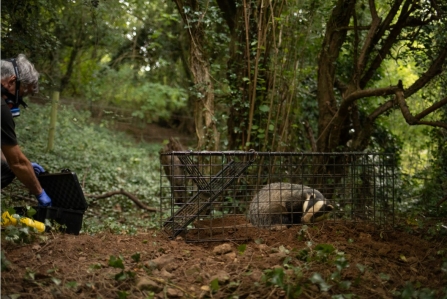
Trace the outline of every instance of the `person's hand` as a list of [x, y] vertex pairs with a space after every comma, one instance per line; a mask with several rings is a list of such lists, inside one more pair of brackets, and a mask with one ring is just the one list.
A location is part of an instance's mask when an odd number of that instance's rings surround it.
[[34, 162], [31, 163], [33, 168], [36, 175], [37, 177], [40, 174], [45, 172], [45, 169], [40, 165]]
[[39, 206], [46, 207], [50, 207], [52, 204], [51, 198], [46, 194], [45, 190], [42, 190], [42, 193], [38, 195], [36, 195], [36, 199], [38, 200]]

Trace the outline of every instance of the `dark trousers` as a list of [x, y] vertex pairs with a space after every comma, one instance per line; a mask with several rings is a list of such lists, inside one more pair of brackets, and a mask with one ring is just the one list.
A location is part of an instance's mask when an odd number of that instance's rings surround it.
[[1, 189], [5, 188], [7, 186], [12, 182], [15, 177], [15, 175], [10, 168], [6, 161], [2, 160], [1, 161]]

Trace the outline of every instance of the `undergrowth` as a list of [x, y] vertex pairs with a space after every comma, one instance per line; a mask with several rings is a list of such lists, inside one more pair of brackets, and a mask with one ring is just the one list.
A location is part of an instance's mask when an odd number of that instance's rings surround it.
[[[130, 199], [122, 195], [118, 195], [98, 200], [94, 200], [87, 195], [97, 195], [121, 189], [134, 195], [147, 206], [159, 208], [160, 188], [160, 166], [158, 155], [161, 145], [141, 142], [137, 143], [130, 137], [123, 133], [109, 130], [106, 124], [94, 124], [91, 120], [89, 112], [75, 110], [71, 107], [63, 106], [59, 107], [57, 118], [57, 124], [53, 151], [47, 151], [49, 125], [50, 105], [44, 105], [30, 104], [28, 109], [24, 110], [19, 118], [15, 118], [17, 137], [23, 152], [32, 162], [36, 162], [43, 166], [47, 172], [56, 173], [67, 168], [76, 173], [86, 196], [89, 207], [84, 215], [83, 232], [92, 233], [107, 230], [117, 233], [134, 233], [140, 229], [152, 228], [158, 225], [158, 216], [136, 207]], [[20, 184], [16, 184], [9, 188], [16, 189], [3, 194], [2, 206], [5, 208], [19, 204], [15, 195], [20, 194]]]

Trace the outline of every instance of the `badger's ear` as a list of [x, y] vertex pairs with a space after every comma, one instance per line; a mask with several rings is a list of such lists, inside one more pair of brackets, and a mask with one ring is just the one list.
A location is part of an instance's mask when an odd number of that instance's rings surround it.
[[327, 204], [326, 206], [326, 210], [329, 211], [335, 210], [334, 209], [334, 208], [331, 204]]

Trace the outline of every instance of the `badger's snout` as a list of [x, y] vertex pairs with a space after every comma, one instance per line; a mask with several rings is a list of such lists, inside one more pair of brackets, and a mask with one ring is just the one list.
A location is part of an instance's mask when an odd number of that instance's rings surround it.
[[329, 218], [331, 214], [330, 214], [334, 209], [333, 205], [327, 203], [321, 202], [319, 202], [323, 204], [319, 205], [318, 203], [312, 208], [305, 213], [301, 219], [301, 223], [314, 223], [323, 221]]

